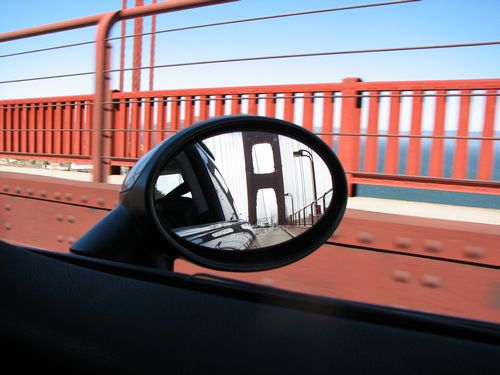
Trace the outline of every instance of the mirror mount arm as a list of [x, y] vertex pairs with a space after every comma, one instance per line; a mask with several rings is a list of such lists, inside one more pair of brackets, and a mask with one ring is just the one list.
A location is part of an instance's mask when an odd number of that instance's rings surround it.
[[172, 271], [176, 256], [171, 252], [165, 252], [165, 248], [158, 249], [156, 244], [160, 241], [152, 234], [145, 235], [138, 227], [128, 212], [122, 205], [118, 205], [74, 244], [70, 248], [70, 252], [80, 255], [143, 266]]

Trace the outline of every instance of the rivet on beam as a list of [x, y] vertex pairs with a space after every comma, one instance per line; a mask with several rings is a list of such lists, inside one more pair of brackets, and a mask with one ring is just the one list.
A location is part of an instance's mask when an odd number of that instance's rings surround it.
[[408, 249], [411, 247], [412, 243], [412, 242], [411, 238], [405, 237], [396, 237], [395, 240], [395, 244], [397, 248], [404, 249]]
[[467, 245], [466, 245], [464, 249], [464, 253], [467, 258], [479, 259], [484, 257], [484, 252], [483, 248], [479, 246]]
[[409, 282], [410, 281], [412, 276], [411, 272], [403, 270], [395, 270], [393, 273], [393, 277], [394, 281], [405, 283]]
[[443, 249], [443, 244], [441, 241], [433, 240], [429, 240], [425, 241], [423, 246], [425, 251], [432, 253], [440, 253]]
[[362, 243], [372, 243], [374, 240], [374, 236], [372, 233], [368, 232], [358, 232], [357, 236], [357, 240]]
[[439, 287], [442, 285], [442, 281], [440, 277], [431, 275], [424, 275], [422, 278], [421, 282], [424, 287], [435, 288]]

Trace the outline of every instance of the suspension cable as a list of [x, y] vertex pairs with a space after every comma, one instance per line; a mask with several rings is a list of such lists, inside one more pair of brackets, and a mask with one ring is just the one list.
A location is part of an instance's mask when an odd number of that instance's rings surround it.
[[95, 74], [95, 72], [91, 71], [93, 72], [85, 72], [73, 73], [56, 75], [35, 77], [22, 79], [9, 80], [5, 81], [0, 81], [0, 84], [4, 84], [15, 83], [31, 81], [42, 80], [55, 79], [60, 78], [64, 78], [80, 76], [91, 75]]
[[[150, 66], [144, 66], [135, 68], [115, 69], [107, 70], [106, 73], [114, 73], [122, 71], [126, 71], [141, 70], [155, 68], [169, 68], [213, 64], [243, 62], [278, 59], [299, 58], [329, 56], [340, 55], [373, 53], [396, 52], [416, 50], [423, 50], [470, 47], [477, 47], [495, 45], [499, 45], [500, 41], [491, 41], [453, 44], [435, 45], [421, 46], [399, 47], [375, 49], [352, 50], [297, 54], [264, 56], [228, 59], [199, 61], [169, 64], [165, 64]], [[4, 81], [0, 81], [0, 84], [15, 83], [20, 82], [70, 77], [88, 75], [94, 74], [94, 72], [83, 72], [77, 73], [49, 76], [37, 77]]]
[[[396, 5], [406, 3], [418, 2], [422, 0], [396, 0], [398, 1], [393, 1], [369, 4], [364, 4], [358, 5], [324, 9], [308, 11], [296, 12], [242, 19], [218, 22], [214, 23], [196, 25], [170, 29], [156, 30], [158, 31], [133, 34], [123, 36], [108, 38], [107, 41], [111, 41], [136, 37], [137, 36], [146, 36], [154, 34], [175, 32], [212, 27], [235, 24], [290, 17], [340, 11], [359, 9], [392, 5]], [[95, 40], [61, 45], [50, 47], [0, 55], [0, 58], [4, 58], [22, 55], [72, 47], [86, 45], [95, 43]]]
[[94, 41], [85, 41], [83, 42], [73, 43], [44, 48], [25, 51], [24, 51], [13, 53], [2, 55], [0, 55], [0, 58], [4, 58], [22, 55], [41, 52], [60, 49], [68, 48], [78, 46], [93, 44], [96, 42]]
[[[266, 16], [218, 22], [170, 29], [159, 30], [155, 32], [156, 34], [182, 31], [219, 26], [251, 22], [274, 19], [298, 16], [316, 14], [339, 11], [376, 7], [402, 4], [404, 3], [419, 2], [423, 0], [398, 0], [396, 1], [392, 1], [379, 3], [365, 4], [358, 5], [324, 9], [280, 14], [276, 15]], [[131, 38], [137, 36], [145, 36], [153, 34], [153, 32], [144, 32], [146, 33], [133, 34], [125, 36], [124, 38]], [[117, 40], [122, 39], [122, 37], [114, 37], [107, 40]]]
[[[202, 65], [226, 63], [243, 62], [268, 60], [277, 59], [300, 58], [309, 57], [315, 57], [339, 55], [372, 53], [395, 52], [418, 50], [472, 47], [496, 45], [500, 44], [500, 41], [488, 41], [484, 42], [478, 42], [454, 44], [420, 46], [400, 47], [373, 49], [350, 50], [342, 51], [336, 51], [313, 53], [278, 55], [251, 57], [228, 59], [199, 61], [182, 63], [166, 64], [151, 66], [145, 66], [134, 68], [126, 68], [122, 70], [127, 71], [157, 68], [167, 68]], [[120, 69], [114, 69], [107, 72], [117, 72], [121, 71]]]

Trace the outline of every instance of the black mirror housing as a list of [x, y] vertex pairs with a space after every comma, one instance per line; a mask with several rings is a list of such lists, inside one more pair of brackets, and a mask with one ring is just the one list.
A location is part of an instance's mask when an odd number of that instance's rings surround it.
[[[238, 115], [211, 119], [187, 128], [161, 143], [145, 155], [129, 173], [123, 184], [120, 196], [119, 205], [71, 247], [71, 251], [79, 254], [158, 268], [171, 268], [174, 259], [181, 258], [207, 268], [229, 271], [257, 271], [275, 268], [294, 262], [311, 253], [330, 237], [342, 219], [347, 201], [347, 182], [342, 166], [330, 147], [314, 134], [296, 125], [278, 119], [255, 116]], [[256, 221], [255, 208], [249, 203], [245, 204], [250, 208], [247, 222], [240, 217], [228, 215], [224, 218], [223, 210], [211, 207], [217, 194], [209, 195], [210, 185], [205, 182], [210, 181], [207, 177], [197, 190], [195, 178], [201, 178], [200, 171], [192, 157], [186, 158], [192, 171], [182, 170], [183, 182], [169, 192], [161, 192], [161, 197], [178, 193], [174, 202], [192, 199], [199, 209], [211, 213], [212, 219], [200, 216], [197, 222], [192, 222], [187, 226], [179, 229], [166, 224], [159, 212], [158, 181], [164, 177], [171, 178], [176, 172], [176, 160], [182, 161], [180, 155], [196, 145], [203, 159], [214, 159], [212, 154], [205, 145], [205, 140], [224, 134], [240, 134], [264, 134], [269, 139], [282, 139], [291, 140], [282, 147], [281, 155], [287, 144], [300, 144], [288, 153], [292, 161], [292, 151], [298, 160], [303, 155], [310, 154], [312, 172], [314, 176], [313, 160], [322, 162], [328, 173], [319, 173], [332, 186], [330, 204], [320, 209], [316, 195], [316, 177], [313, 178], [315, 200], [310, 209], [310, 226], [306, 221], [304, 208], [303, 220], [308, 229], [281, 243], [276, 242], [264, 247], [247, 247], [237, 250], [219, 245], [226, 242], [217, 240], [228, 233], [232, 235], [231, 243], [235, 243], [236, 233], [247, 233], [245, 244], [251, 242], [257, 237], [263, 238], [263, 224]], [[288, 233], [297, 222], [293, 212], [288, 216], [283, 216], [283, 208], [278, 206], [274, 226]], [[224, 229], [210, 232], [212, 241], [201, 244], [201, 228], [206, 232], [224, 224]], [[285, 195], [293, 196], [280, 188], [278, 201], [283, 205]], [[287, 173], [284, 160], [276, 169]], [[270, 173], [257, 176], [254, 180], [270, 177]], [[234, 150], [232, 156], [228, 154], [227, 159], [236, 158]], [[201, 194], [206, 198], [202, 201], [197, 199]], [[230, 203], [225, 206], [232, 205], [232, 196], [228, 195]], [[247, 171], [248, 176], [248, 155], [246, 155]], [[282, 176], [281, 181], [286, 183], [287, 179]], [[215, 170], [210, 161], [209, 169]], [[187, 209], [179, 210], [179, 216]], [[180, 233], [191, 233], [191, 237], [185, 235]]]

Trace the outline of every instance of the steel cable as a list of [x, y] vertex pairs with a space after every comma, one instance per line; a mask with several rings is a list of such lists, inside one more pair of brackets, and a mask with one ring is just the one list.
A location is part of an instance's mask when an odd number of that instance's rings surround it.
[[[190, 62], [169, 64], [164, 64], [152, 66], [146, 66], [134, 68], [126, 68], [122, 71], [129, 71], [156, 68], [154, 69], [202, 65], [240, 62], [257, 61], [279, 59], [315, 57], [339, 55], [356, 54], [373, 53], [394, 52], [437, 49], [454, 48], [472, 47], [496, 45], [500, 44], [500, 40], [496, 41], [477, 42], [467, 43], [421, 46], [399, 47], [372, 49], [351, 50], [341, 51], [334, 51], [313, 53], [278, 55], [238, 58], [231, 59], [211, 60]], [[122, 69], [115, 69], [106, 71], [111, 73], [120, 72]]]
[[[397, 1], [393, 1], [378, 3], [349, 6], [316, 10], [280, 14], [276, 15], [256, 17], [236, 20], [218, 22], [170, 29], [159, 30], [155, 32], [148, 32], [128, 35], [123, 38], [130, 38], [137, 36], [145, 36], [153, 34], [165, 33], [183, 31], [204, 28], [227, 25], [251, 22], [274, 19], [298, 16], [316, 14], [331, 12], [366, 8], [401, 4], [406, 3], [419, 2], [423, 0], [401, 0]], [[107, 40], [117, 40], [122, 39], [122, 37], [116, 37], [110, 38]]]
[[[398, 47], [374, 49], [368, 49], [324, 52], [312, 53], [264, 56], [229, 59], [200, 61], [169, 64], [164, 64], [152, 66], [144, 66], [135, 68], [115, 69], [107, 70], [106, 73], [114, 73], [122, 71], [128, 71], [149, 69], [168, 68], [214, 64], [241, 62], [257, 61], [278, 59], [299, 58], [355, 54], [374, 53], [397, 52], [405, 51], [420, 50], [443, 49], [450, 48], [477, 47], [495, 45], [499, 45], [500, 41], [488, 41], [484, 42], [477, 42], [454, 44], [433, 45], [423, 46]], [[2, 81], [0, 81], [0, 84], [14, 83], [30, 81], [72, 77], [77, 76], [91, 75], [95, 72], [82, 72], [77, 73], [39, 77]]]
[[[306, 15], [316, 14], [339, 11], [376, 7], [401, 4], [422, 1], [420, 0], [400, 0], [394, 1], [350, 6], [298, 12], [288, 13], [235, 20], [190, 26], [171, 29], [157, 30], [157, 31], [134, 34], [123, 36], [109, 38], [106, 40], [111, 41], [155, 34], [175, 32], [226, 25], [243, 23], [274, 19]], [[4, 55], [0, 55], [0, 58], [10, 57], [27, 54], [67, 48], [96, 43], [93, 39], [92, 41], [87, 41], [44, 48], [18, 52]]]

